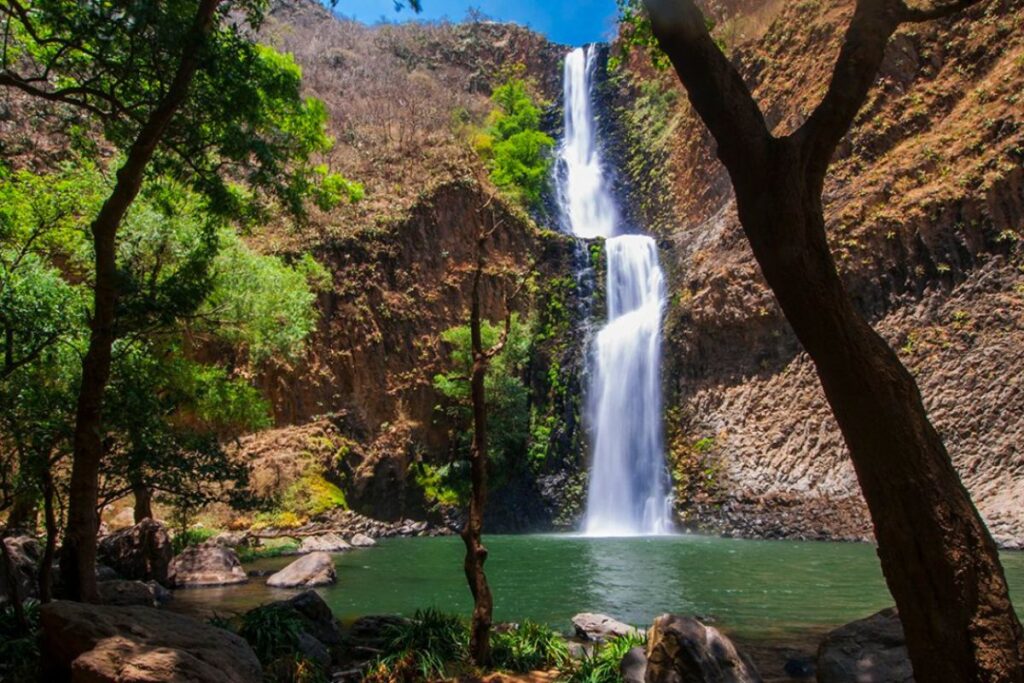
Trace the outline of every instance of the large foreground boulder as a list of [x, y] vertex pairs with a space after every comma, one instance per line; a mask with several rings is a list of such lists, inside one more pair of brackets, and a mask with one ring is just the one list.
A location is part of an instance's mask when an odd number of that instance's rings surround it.
[[[21, 599], [38, 596], [38, 577], [41, 558], [41, 550], [39, 542], [33, 537], [26, 535], [8, 537], [2, 539], [13, 567], [13, 579], [18, 587], [19, 595]], [[8, 572], [7, 562], [0, 555], [0, 605], [4, 604], [10, 599], [11, 593], [12, 577]]]
[[181, 615], [138, 606], [120, 607], [59, 601], [42, 606], [40, 619], [42, 659], [45, 681], [69, 681], [76, 683], [260, 683], [262, 676], [260, 663], [247, 643], [237, 635]]
[[736, 649], [733, 643], [716, 629], [705, 625], [694, 618], [665, 614], [657, 618], [648, 633], [646, 677], [647, 683], [761, 683], [762, 679], [751, 661]]
[[217, 546], [198, 546], [187, 548], [171, 561], [168, 576], [171, 585], [178, 587], [196, 587], [226, 585], [246, 582], [248, 578], [235, 552], [229, 548]]
[[168, 572], [173, 553], [170, 537], [165, 526], [159, 522], [147, 518], [135, 525], [115, 532], [100, 539], [98, 546], [98, 558], [101, 563], [111, 568], [121, 577], [125, 579], [143, 581], [155, 581], [168, 586]]
[[266, 582], [268, 586], [280, 588], [311, 587], [330, 585], [336, 582], [336, 573], [333, 559], [327, 552], [316, 552], [304, 556], [294, 561], [281, 570], [271, 575]]
[[819, 646], [817, 668], [819, 683], [910, 683], [914, 681], [912, 668], [906, 647], [903, 628], [896, 609], [891, 607], [864, 619], [849, 623], [830, 632]]
[[634, 627], [619, 621], [607, 615], [595, 613], [581, 613], [574, 616], [572, 620], [577, 637], [587, 641], [603, 642], [611, 638], [640, 633], [639, 630]]

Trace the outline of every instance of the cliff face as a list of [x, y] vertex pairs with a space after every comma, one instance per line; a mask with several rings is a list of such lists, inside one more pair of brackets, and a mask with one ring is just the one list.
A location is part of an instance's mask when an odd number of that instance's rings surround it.
[[582, 255], [574, 241], [548, 228], [542, 215], [532, 216], [505, 200], [490, 183], [481, 159], [471, 150], [471, 136], [490, 111], [490, 89], [512, 75], [527, 78], [537, 98], [548, 101], [559, 91], [562, 48], [521, 27], [488, 22], [366, 26], [335, 17], [315, 3], [276, 5], [264, 29], [265, 40], [293, 54], [303, 69], [305, 88], [326, 103], [336, 144], [327, 163], [366, 186], [364, 200], [318, 215], [297, 230], [271, 226], [255, 238], [264, 249], [288, 255], [308, 250], [329, 270], [332, 282], [319, 297], [320, 322], [302, 363], [270, 366], [255, 380], [272, 403], [278, 430], [246, 439], [240, 454], [251, 461], [267, 495], [285, 489], [303, 474], [303, 463], [314, 462], [359, 511], [388, 519], [436, 514], [415, 478], [414, 463], [440, 466], [451, 460], [456, 443], [433, 378], [451, 369], [451, 347], [441, 339], [444, 331], [467, 323], [479, 233], [489, 232], [481, 291], [484, 318], [500, 325], [508, 302], [530, 329], [529, 361], [521, 379], [529, 389], [530, 450], [494, 485], [491, 527], [511, 530], [552, 525], [572, 496], [564, 494], [580, 464], [582, 436], [579, 421], [583, 297], [572, 276]]
[[[844, 281], [861, 311], [894, 347], [917, 378], [927, 406], [977, 504], [1001, 544], [1024, 545], [1024, 461], [1020, 446], [1024, 419], [1024, 255], [1024, 107], [1024, 4], [1018, 1], [987, 2], [955, 19], [906, 27], [891, 41], [880, 79], [835, 158], [824, 192], [829, 240]], [[738, 223], [730, 185], [709, 138], [673, 75], [654, 71], [641, 55], [633, 55], [611, 86], [622, 160], [637, 219], [659, 233], [673, 284], [667, 336], [668, 433], [681, 515], [696, 526], [749, 535], [860, 538], [870, 536], [870, 525], [843, 442], [820, 389], [813, 367], [793, 336], [764, 283]], [[800, 3], [739, 3], [740, 15], [724, 13], [717, 30], [776, 134], [786, 134], [802, 123], [823, 94], [853, 3], [820, 0]]]

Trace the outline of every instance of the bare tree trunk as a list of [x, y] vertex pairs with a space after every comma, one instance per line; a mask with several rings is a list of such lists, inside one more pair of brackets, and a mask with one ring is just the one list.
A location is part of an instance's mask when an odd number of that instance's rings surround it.
[[132, 490], [134, 498], [134, 522], [137, 524], [148, 518], [153, 518], [152, 503], [153, 492], [149, 487], [139, 481], [132, 484]]
[[95, 572], [98, 520], [97, 513], [99, 468], [102, 457], [102, 403], [110, 372], [112, 347], [115, 337], [114, 323], [117, 300], [116, 235], [124, 216], [140, 190], [146, 168], [167, 127], [186, 98], [190, 84], [199, 66], [202, 45], [212, 28], [218, 0], [201, 0], [175, 76], [168, 90], [151, 114], [129, 150], [125, 163], [118, 171], [116, 185], [91, 226], [95, 252], [95, 289], [89, 346], [83, 361], [81, 385], [77, 403], [67, 527], [61, 554], [61, 581], [65, 597], [90, 602], [98, 601]]
[[883, 572], [898, 607], [917, 681], [1024, 682], [1024, 636], [1010, 600], [997, 548], [957, 474], [938, 433], [929, 421], [916, 382], [889, 346], [856, 311], [838, 275], [827, 243], [821, 195], [830, 158], [866, 97], [881, 64], [888, 39], [901, 23], [944, 17], [978, 0], [955, 0], [929, 8], [910, 8], [900, 0], [859, 0], [825, 98], [798, 131], [784, 138], [773, 138], [741, 77], [709, 37], [702, 15], [691, 0], [646, 0], [655, 34], [688, 91], [690, 101], [712, 133], [735, 188], [740, 220], [764, 275], [799, 340], [815, 364], [824, 391], [847, 444], [874, 526]]
[[486, 238], [481, 238], [478, 243], [479, 255], [472, 289], [470, 326], [473, 364], [471, 369], [470, 386], [474, 429], [471, 450], [471, 482], [472, 488], [468, 515], [462, 536], [466, 549], [464, 569], [474, 602], [471, 624], [470, 654], [475, 664], [482, 667], [487, 666], [490, 660], [490, 633], [493, 617], [493, 599], [484, 569], [488, 553], [481, 540], [487, 485], [487, 456], [485, 379], [490, 359], [494, 354], [486, 352], [482, 347], [482, 342], [479, 287], [483, 268], [483, 248]]

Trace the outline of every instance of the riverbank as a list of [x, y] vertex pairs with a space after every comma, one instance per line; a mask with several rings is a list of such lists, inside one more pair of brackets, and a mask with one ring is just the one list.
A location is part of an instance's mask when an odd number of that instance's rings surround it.
[[[758, 541], [683, 534], [671, 536], [606, 539], [553, 535], [488, 536], [488, 574], [495, 596], [495, 620], [501, 622], [538, 621], [564, 633], [571, 630], [570, 617], [581, 612], [599, 612], [645, 628], [662, 612], [692, 615], [722, 630], [749, 653], [766, 678], [780, 680], [788, 661], [812, 658], [823, 635], [832, 628], [867, 616], [892, 604], [881, 574], [873, 546], [867, 544], [787, 541]], [[381, 539], [376, 547], [335, 554], [337, 585], [316, 589], [343, 624], [369, 614], [413, 614], [416, 609], [434, 607], [468, 616], [472, 604], [460, 571], [464, 546], [457, 537]], [[242, 585], [176, 591], [170, 609], [196, 615], [240, 613], [264, 603], [288, 598], [296, 592], [267, 588], [262, 578], [254, 577]], [[1002, 556], [1018, 605], [1024, 598], [1024, 554], [1010, 552]], [[246, 570], [261, 574], [285, 566], [292, 558], [267, 558], [246, 565]]]

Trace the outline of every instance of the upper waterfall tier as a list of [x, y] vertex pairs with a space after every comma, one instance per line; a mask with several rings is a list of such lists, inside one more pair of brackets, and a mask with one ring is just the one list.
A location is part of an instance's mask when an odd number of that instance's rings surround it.
[[615, 203], [608, 189], [599, 148], [592, 104], [593, 82], [597, 59], [597, 50], [592, 46], [575, 49], [566, 56], [564, 70], [564, 135], [559, 151], [558, 194], [568, 229], [575, 235], [585, 238], [614, 236], [618, 232], [619, 214]]

